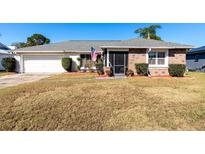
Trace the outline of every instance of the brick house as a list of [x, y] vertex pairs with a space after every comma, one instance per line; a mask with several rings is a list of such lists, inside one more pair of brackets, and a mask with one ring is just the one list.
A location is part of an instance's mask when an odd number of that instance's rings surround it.
[[41, 72], [65, 72], [61, 65], [61, 61], [62, 57], [71, 57], [73, 61], [72, 71], [77, 71], [77, 67], [79, 64], [78, 58], [89, 60], [91, 52], [91, 47], [95, 48], [96, 51], [100, 51], [104, 62], [104, 66], [112, 68], [114, 75], [124, 75], [126, 70], [129, 69], [133, 70], [136, 74], [135, 64], [140, 63], [145, 63], [149, 64], [149, 70], [152, 76], [165, 75], [169, 75], [168, 70], [169, 64], [186, 64], [186, 54], [193, 46], [189, 45], [185, 45], [181, 44], [155, 40], [147, 39], [139, 39], [120, 40], [84, 40], [68, 41], [64, 42], [38, 46], [32, 47], [23, 48], [15, 50], [16, 58], [18, 62], [19, 66], [17, 67], [17, 71], [22, 73]]
[[[192, 46], [173, 43], [161, 41], [152, 40], [138, 39], [133, 39], [131, 40], [127, 40], [127, 46], [121, 46], [117, 48], [116, 50], [117, 46], [113, 47], [109, 46], [104, 46], [104, 52], [105, 62], [106, 66], [112, 66], [114, 70], [114, 73], [121, 74], [119, 73], [125, 74], [124, 69], [120, 73], [119, 67], [126, 68], [133, 70], [136, 75], [135, 64], [140, 63], [148, 63], [149, 65], [149, 71], [152, 76], [156, 76], [169, 75], [168, 70], [169, 64], [186, 64], [186, 54], [189, 49], [193, 47]], [[119, 63], [120, 55], [122, 60], [124, 55], [124, 67], [122, 64], [120, 67]], [[117, 57], [117, 66], [116, 63], [116, 55]], [[123, 64], [123, 62], [120, 63]]]

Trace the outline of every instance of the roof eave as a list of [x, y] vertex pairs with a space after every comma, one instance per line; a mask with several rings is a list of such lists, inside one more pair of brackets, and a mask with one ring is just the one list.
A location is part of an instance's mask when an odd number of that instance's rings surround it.
[[13, 51], [13, 52], [18, 54], [19, 53], [53, 53], [60, 52], [58, 53], [63, 53], [66, 51], [46, 51], [38, 50], [40, 51], [32, 50], [27, 51], [21, 50], [14, 51], [16, 50]]
[[18, 50], [19, 51], [14, 51], [14, 53], [19, 54], [23, 53], [21, 54], [26, 53], [90, 53], [90, 51], [77, 51], [71, 50], [73, 51], [69, 50], [55, 50], [57, 51], [53, 50], [54, 51], [48, 50], [44, 51], [40, 50], [39, 51], [33, 50], [28, 51]]
[[160, 47], [150, 46], [151, 47], [144, 46], [138, 47], [140, 46], [100, 46], [100, 48], [149, 48], [164, 49], [177, 49], [175, 48], [180, 49], [190, 49], [194, 47], [192, 46], [182, 46], [178, 47], [180, 46], [170, 47], [162, 47], [164, 46]]

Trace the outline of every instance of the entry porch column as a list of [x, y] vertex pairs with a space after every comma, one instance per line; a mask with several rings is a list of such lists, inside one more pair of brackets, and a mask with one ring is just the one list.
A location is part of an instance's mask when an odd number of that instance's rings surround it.
[[106, 66], [109, 67], [109, 50], [107, 50], [107, 54], [106, 59], [107, 57], [107, 62]]

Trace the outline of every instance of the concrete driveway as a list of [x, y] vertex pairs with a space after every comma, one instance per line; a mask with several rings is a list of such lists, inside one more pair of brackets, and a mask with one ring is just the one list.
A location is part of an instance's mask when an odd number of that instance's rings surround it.
[[0, 89], [12, 86], [15, 86], [21, 84], [30, 82], [37, 81], [44, 78], [50, 77], [53, 74], [15, 74], [13, 75], [9, 75], [1, 77], [0, 78]]

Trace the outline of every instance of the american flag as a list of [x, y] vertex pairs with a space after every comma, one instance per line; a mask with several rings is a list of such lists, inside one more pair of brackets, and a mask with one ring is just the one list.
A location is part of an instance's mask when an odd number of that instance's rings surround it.
[[92, 61], [96, 61], [98, 53], [94, 47], [91, 47], [91, 59]]

